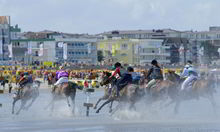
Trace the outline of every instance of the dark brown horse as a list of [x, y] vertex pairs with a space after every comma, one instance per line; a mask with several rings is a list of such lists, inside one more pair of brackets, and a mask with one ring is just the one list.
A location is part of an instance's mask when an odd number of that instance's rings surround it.
[[[96, 113], [100, 113], [98, 112], [106, 105], [110, 103], [114, 103], [112, 102], [114, 101], [118, 101], [119, 103], [119, 104], [116, 108], [116, 110], [121, 107], [123, 103], [127, 103], [129, 104], [129, 108], [135, 108], [134, 105], [143, 95], [144, 91], [140, 89], [140, 87], [138, 85], [130, 84], [126, 86], [120, 91], [120, 95], [118, 98], [116, 95], [116, 85], [113, 85], [113, 87], [110, 94], [108, 94], [106, 98], [108, 97], [107, 101], [102, 104], [97, 110]], [[108, 83], [112, 81], [113, 80], [109, 80], [108, 77], [102, 81], [101, 84], [110, 84]], [[112, 107], [112, 104], [111, 105], [110, 107]], [[111, 108], [110, 111], [111, 113]]]
[[[99, 99], [96, 104], [95, 103], [94, 109], [97, 109], [98, 104], [103, 100], [105, 100], [109, 99], [112, 93], [112, 88], [114, 85], [116, 78], [112, 78], [110, 81], [109, 76], [110, 78], [111, 74], [110, 72], [103, 72], [102, 79], [102, 81], [100, 83], [101, 86], [104, 86], [104, 96], [103, 96], [100, 98]], [[109, 112], [113, 111], [112, 110], [113, 100], [111, 103]]]
[[56, 100], [65, 99], [67, 100], [67, 103], [70, 108], [71, 106], [69, 100], [70, 97], [72, 104], [72, 113], [74, 113], [75, 107], [75, 101], [76, 89], [78, 89], [82, 90], [82, 87], [79, 86], [75, 83], [70, 81], [67, 83], [69, 84], [63, 87], [56, 87], [52, 92], [52, 99], [51, 101], [46, 108], [48, 108], [50, 105], [51, 107], [52, 112], [54, 109], [54, 104]]
[[[23, 86], [22, 90], [21, 88], [18, 89], [18, 93], [16, 94], [14, 94], [13, 98], [12, 113], [13, 114], [14, 114], [15, 104], [18, 100], [21, 100], [21, 105], [19, 109], [16, 113], [17, 114], [19, 114], [22, 109], [26, 109], [27, 110], [31, 107], [33, 103], [39, 95], [39, 89], [41, 82], [39, 81], [33, 81], [33, 83], [28, 83], [24, 86]], [[31, 100], [31, 103], [27, 106], [25, 106], [27, 102], [27, 101]]]

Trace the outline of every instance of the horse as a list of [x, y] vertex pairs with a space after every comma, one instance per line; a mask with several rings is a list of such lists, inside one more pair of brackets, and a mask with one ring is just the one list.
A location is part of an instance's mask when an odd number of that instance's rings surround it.
[[51, 72], [51, 73], [48, 74], [47, 78], [48, 82], [48, 86], [52, 85], [56, 83], [56, 73]]
[[[19, 109], [16, 113], [16, 115], [18, 115], [22, 109], [26, 109], [27, 110], [31, 107], [33, 103], [39, 95], [39, 89], [41, 82], [41, 81], [36, 80], [34, 81], [33, 82], [33, 83], [26, 84], [23, 88], [20, 87], [17, 92], [17, 94], [15, 93], [13, 97], [12, 110], [12, 114], [14, 114], [15, 104], [18, 100], [21, 100], [21, 105]], [[25, 107], [26, 103], [30, 100], [31, 100], [31, 103]]]
[[[97, 109], [98, 104], [103, 100], [107, 100], [111, 95], [112, 90], [112, 86], [114, 86], [116, 78], [114, 77], [110, 80], [109, 78], [112, 74], [109, 72], [103, 72], [102, 82], [101, 80], [100, 84], [101, 86], [105, 86], [104, 89], [104, 96], [103, 96], [100, 98], [98, 100], [94, 107], [94, 109]], [[109, 112], [113, 111], [112, 110], [113, 100], [111, 103]]]
[[[120, 96], [118, 98], [116, 95], [116, 85], [113, 86], [111, 93], [108, 98], [107, 101], [106, 101], [97, 109], [96, 113], [100, 113], [99, 112], [104, 106], [108, 104], [108, 103], [113, 103], [113, 101], [118, 101], [119, 103], [114, 112], [120, 108], [122, 107], [123, 103], [128, 103], [129, 105], [129, 109], [135, 108], [134, 104], [143, 96], [143, 90], [140, 89], [138, 85], [133, 84], [129, 84], [123, 88], [120, 92]], [[102, 82], [105, 84], [108, 84], [109, 82], [109, 80], [107, 80]], [[111, 105], [110, 107], [112, 107], [112, 104]]]
[[213, 109], [215, 113], [216, 107], [216, 103], [213, 94], [216, 92], [213, 85], [212, 86], [214, 79], [213, 81], [212, 74], [208, 75], [208, 77], [206, 78], [200, 78], [195, 81], [191, 86], [191, 90], [189, 91], [181, 91], [180, 88], [182, 82], [180, 76], [175, 73], [176, 72], [169, 71], [167, 75], [167, 79], [168, 79], [173, 82], [174, 82], [176, 87], [175, 88], [173, 87], [168, 89], [168, 96], [169, 96], [171, 100], [166, 106], [170, 106], [169, 105], [174, 103], [175, 104], [174, 111], [175, 114], [178, 114], [180, 105], [182, 101], [185, 101], [194, 99], [199, 100], [199, 97], [207, 98], [210, 102], [213, 108]]
[[74, 112], [75, 108], [75, 101], [76, 89], [82, 90], [82, 87], [77, 85], [76, 83], [69, 81], [68, 80], [68, 85], [67, 85], [63, 87], [57, 87], [55, 86], [54, 90], [52, 92], [52, 100], [50, 102], [45, 108], [46, 109], [51, 106], [51, 110], [53, 113], [55, 101], [58, 100], [65, 98], [67, 101], [68, 108], [69, 107], [71, 107], [69, 100], [69, 96], [71, 98], [72, 104], [72, 111], [73, 115], [75, 111]]

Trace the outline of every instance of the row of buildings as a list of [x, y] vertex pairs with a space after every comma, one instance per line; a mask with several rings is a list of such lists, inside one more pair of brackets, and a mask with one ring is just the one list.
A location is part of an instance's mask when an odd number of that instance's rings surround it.
[[[179, 31], [170, 29], [150, 30], [134, 30], [122, 31], [118, 30], [106, 32], [94, 35], [82, 34], [74, 34], [50, 31], [46, 30], [41, 32], [22, 32], [18, 25], [14, 26], [11, 26], [10, 21], [10, 17], [6, 16], [0, 16], [0, 60], [2, 61], [15, 60], [29, 64], [36, 61], [47, 62], [63, 62], [65, 61], [74, 63], [97, 64], [100, 62], [105, 63], [113, 63], [117, 61], [128, 64], [144, 65], [149, 63], [153, 59], [157, 59], [160, 63], [167, 64], [184, 64], [188, 60], [193, 60], [194, 62], [207, 64], [211, 62], [210, 60], [219, 60], [220, 34], [220, 27], [210, 27], [209, 31], [202, 32], [192, 31]], [[98, 56], [103, 56], [103, 59], [100, 60]]]

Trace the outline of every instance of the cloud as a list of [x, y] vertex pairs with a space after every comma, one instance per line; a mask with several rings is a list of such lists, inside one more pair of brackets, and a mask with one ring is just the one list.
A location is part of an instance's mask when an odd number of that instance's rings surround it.
[[220, 1], [216, 0], [0, 0], [0, 15], [10, 15], [11, 17], [12, 24], [19, 24], [23, 31], [39, 31], [45, 29], [76, 33], [98, 33], [110, 30], [121, 29], [142, 29], [165, 28], [172, 28], [182, 30], [187, 30], [191, 29], [200, 30], [206, 30], [211, 25], [218, 25], [220, 20], [216, 15], [220, 11], [219, 4], [220, 6]]

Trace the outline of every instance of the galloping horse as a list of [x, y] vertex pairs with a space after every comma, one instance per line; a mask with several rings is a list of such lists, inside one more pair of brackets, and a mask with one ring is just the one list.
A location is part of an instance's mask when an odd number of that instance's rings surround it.
[[[41, 82], [37, 80], [35, 81], [33, 81], [33, 83], [25, 85], [22, 89], [22, 91], [20, 87], [19, 90], [17, 94], [14, 94], [13, 99], [12, 114], [14, 114], [14, 110], [15, 104], [18, 100], [21, 100], [21, 105], [19, 109], [16, 114], [18, 115], [22, 109], [26, 109], [27, 110], [31, 107], [33, 103], [39, 95], [39, 89]], [[25, 107], [26, 104], [28, 100], [31, 100], [32, 99], [31, 103], [27, 106]], [[28, 85], [30, 86], [27, 86]]]
[[[103, 77], [101, 82], [100, 83], [101, 86], [105, 86], [104, 89], [104, 96], [103, 96], [100, 98], [99, 99], [96, 104], [94, 108], [95, 109], [96, 109], [98, 105], [102, 100], [106, 100], [110, 98], [112, 92], [112, 88], [114, 85], [116, 79], [114, 76], [110, 81], [109, 77], [111, 76], [111, 73], [109, 72], [103, 72]], [[113, 111], [112, 110], [112, 107], [113, 101], [111, 103], [109, 112]], [[111, 83], [111, 87], [110, 85]]]
[[168, 94], [171, 100], [171, 102], [167, 104], [167, 106], [173, 103], [175, 103], [175, 105], [174, 112], [177, 114], [179, 110], [180, 105], [182, 101], [190, 100], [194, 99], [198, 100], [200, 96], [201, 97], [206, 98], [209, 100], [213, 107], [214, 111], [216, 110], [216, 103], [214, 99], [213, 95], [215, 92], [215, 90], [212, 84], [213, 84], [213, 81], [212, 74], [208, 75], [208, 77], [206, 78], [200, 78], [193, 83], [191, 87], [191, 90], [186, 92], [187, 91], [180, 91], [180, 76], [175, 73], [176, 72], [169, 71], [167, 75], [167, 79], [168, 79], [173, 82], [174, 82], [176, 87], [174, 89], [173, 87], [168, 89]]
[[52, 112], [54, 108], [54, 104], [56, 100], [61, 100], [59, 99], [65, 98], [67, 101], [67, 103], [69, 107], [71, 106], [68, 98], [70, 97], [72, 102], [72, 113], [74, 113], [75, 107], [75, 101], [76, 89], [78, 89], [82, 90], [82, 87], [78, 86], [76, 83], [69, 81], [67, 86], [63, 87], [56, 87], [52, 92], [52, 99], [51, 101], [46, 108], [48, 108], [50, 105], [51, 107]]
[[[118, 97], [116, 97], [116, 89], [114, 84], [111, 92], [106, 94], [106, 97], [104, 96], [106, 98], [108, 98], [106, 102], [105, 102], [97, 109], [96, 113], [100, 113], [99, 112], [104, 106], [108, 104], [108, 103], [113, 103], [113, 101], [119, 101], [119, 105], [115, 108], [120, 108], [122, 105], [122, 103], [128, 103], [130, 105], [129, 108], [134, 108], [134, 104], [141, 98], [143, 94], [142, 94], [143, 92], [139, 87], [138, 85], [130, 84], [126, 86], [120, 91], [120, 96]], [[111, 81], [108, 78], [109, 75], [108, 74], [106, 79], [105, 77], [101, 83], [102, 84], [107, 84]], [[97, 102], [100, 102], [100, 98], [99, 101]], [[110, 107], [112, 107], [112, 104], [111, 105]], [[111, 113], [111, 108], [110, 111]], [[105, 91], [107, 91], [106, 89]]]
[[50, 74], [49, 72], [47, 79], [48, 77], [47, 81], [48, 79], [48, 84], [49, 86], [55, 84], [56, 82], [56, 73], [55, 72], [51, 72]]

